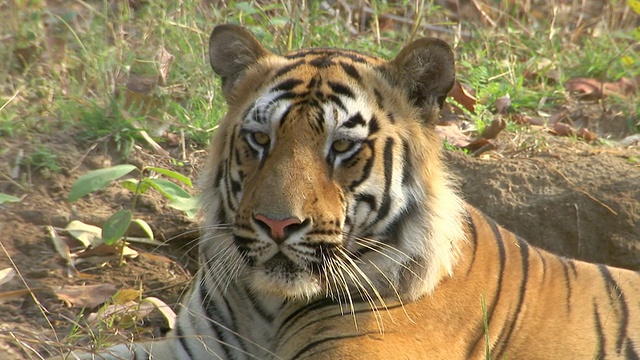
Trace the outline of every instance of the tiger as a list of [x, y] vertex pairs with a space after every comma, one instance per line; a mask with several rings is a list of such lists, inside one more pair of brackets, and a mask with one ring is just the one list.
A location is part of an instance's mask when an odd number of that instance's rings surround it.
[[454, 177], [447, 171], [435, 125], [446, 98], [455, 81], [455, 55], [446, 41], [426, 37], [409, 43], [391, 61], [354, 51], [331, 48], [309, 48], [278, 55], [266, 49], [249, 30], [236, 24], [216, 25], [209, 39], [210, 66], [219, 77], [228, 109], [213, 137], [202, 181], [203, 232], [199, 240], [200, 268], [178, 313], [176, 325], [163, 340], [118, 345], [92, 354], [65, 354], [72, 358], [137, 359], [640, 359], [640, 273], [563, 257], [535, 248], [462, 200]]

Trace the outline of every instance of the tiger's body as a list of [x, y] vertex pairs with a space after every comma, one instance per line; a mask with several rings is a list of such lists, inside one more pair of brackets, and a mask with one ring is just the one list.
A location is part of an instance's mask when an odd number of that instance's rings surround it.
[[395, 59], [388, 62], [354, 52], [334, 49], [310, 49], [279, 56], [266, 51], [249, 32], [237, 26], [223, 25], [214, 29], [209, 43], [212, 68], [223, 78], [223, 92], [230, 108], [215, 135], [203, 182], [205, 230], [200, 241], [201, 268], [179, 314], [176, 328], [162, 341], [115, 346], [100, 353], [96, 358], [213, 359], [481, 359], [492, 358], [527, 359], [638, 359], [640, 354], [640, 273], [562, 258], [531, 246], [466, 204], [458, 196], [440, 158], [441, 143], [432, 130], [439, 110], [454, 81], [454, 58], [449, 46], [436, 39], [421, 39], [405, 47]]

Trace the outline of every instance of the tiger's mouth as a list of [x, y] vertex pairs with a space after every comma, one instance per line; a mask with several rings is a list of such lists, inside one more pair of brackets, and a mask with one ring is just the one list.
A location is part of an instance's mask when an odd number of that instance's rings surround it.
[[259, 292], [286, 298], [304, 298], [309, 299], [324, 291], [326, 285], [323, 281], [327, 275], [323, 275], [323, 265], [319, 262], [306, 262], [300, 263], [292, 259], [280, 250], [274, 255], [263, 263], [259, 265], [255, 264], [251, 267], [249, 281], [253, 289]]
[[288, 257], [281, 251], [280, 251], [264, 263], [263, 267], [266, 271], [270, 273], [281, 274], [285, 275], [299, 273], [305, 270]]

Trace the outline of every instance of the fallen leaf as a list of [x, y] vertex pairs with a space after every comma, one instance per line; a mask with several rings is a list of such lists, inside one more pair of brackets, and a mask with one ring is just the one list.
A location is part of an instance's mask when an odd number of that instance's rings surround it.
[[17, 290], [2, 292], [0, 292], [0, 302], [8, 301], [18, 299], [23, 297], [26, 295], [30, 294], [34, 289], [19, 289], [21, 290]]
[[572, 78], [565, 83], [565, 88], [570, 92], [579, 94], [582, 99], [591, 100], [603, 99], [607, 95], [615, 95], [621, 97], [625, 97], [635, 93], [638, 88], [636, 81], [622, 77], [618, 81], [610, 82], [603, 82], [599, 80], [591, 78]]
[[96, 246], [102, 243], [102, 229], [96, 226], [87, 224], [77, 220], [72, 220], [64, 229], [75, 239], [79, 241], [83, 244], [85, 248]]
[[159, 76], [159, 84], [163, 85], [167, 83], [169, 71], [170, 71], [171, 64], [174, 60], [174, 56], [165, 49], [162, 45], [155, 57], [157, 63]]
[[483, 153], [497, 148], [497, 145], [485, 138], [478, 138], [463, 148], [468, 150], [472, 156], [477, 157]]
[[[83, 258], [96, 256], [100, 256], [119, 255], [120, 253], [120, 242], [112, 245], [101, 244], [96, 247], [90, 248], [84, 251], [77, 254], [78, 258]], [[125, 245], [124, 257], [134, 258], [138, 256], [138, 252], [132, 249]], [[78, 263], [76, 260], [76, 264]]]
[[456, 102], [472, 113], [475, 113], [475, 106], [477, 101], [473, 95], [468, 91], [465, 88], [460, 82], [456, 80], [453, 87], [448, 94], [448, 96], [452, 97]]
[[153, 304], [163, 315], [167, 321], [169, 329], [174, 329], [176, 320], [176, 315], [172, 308], [167, 305], [166, 303], [159, 299], [154, 297], [149, 297], [142, 300], [143, 303], [146, 302]]
[[602, 89], [602, 83], [596, 79], [584, 78], [572, 78], [565, 83], [566, 90], [570, 92], [579, 94], [581, 98], [587, 100], [591, 100], [602, 99], [604, 96]]
[[566, 109], [564, 109], [559, 112], [553, 115], [548, 119], [547, 123], [549, 126], [553, 126], [565, 117], [570, 112]]
[[565, 123], [562, 123], [558, 122], [554, 124], [552, 128], [553, 132], [557, 135], [566, 136], [572, 135], [575, 133], [573, 128], [569, 125]]
[[511, 105], [511, 101], [510, 96], [507, 92], [507, 94], [497, 99], [496, 99], [495, 103], [496, 111], [499, 114], [505, 114]]
[[542, 118], [532, 117], [527, 115], [515, 114], [509, 114], [508, 116], [509, 120], [515, 123], [523, 125], [527, 125], [542, 126], [544, 125], [544, 121]]
[[585, 128], [579, 129], [576, 135], [584, 140], [588, 142], [591, 142], [597, 139], [597, 135], [593, 132]]
[[505, 129], [507, 124], [506, 123], [503, 119], [494, 119], [488, 127], [487, 125], [480, 136], [481, 138], [490, 139], [495, 139], [503, 129]]
[[140, 291], [135, 289], [121, 289], [117, 294], [113, 296], [113, 302], [116, 304], [123, 304], [134, 301], [140, 299], [141, 295]]
[[94, 308], [110, 299], [117, 291], [117, 288], [112, 284], [98, 284], [96, 285], [68, 286], [61, 287], [55, 290], [54, 291], [55, 295], [70, 306], [88, 308]]
[[436, 133], [440, 136], [440, 138], [447, 142], [447, 143], [456, 147], [462, 148], [466, 146], [471, 142], [467, 135], [463, 134], [458, 126], [454, 124], [451, 124], [446, 126], [436, 126], [435, 129]]
[[15, 270], [12, 268], [6, 268], [2, 270], [0, 270], [0, 286], [8, 282], [14, 278], [16, 274]]

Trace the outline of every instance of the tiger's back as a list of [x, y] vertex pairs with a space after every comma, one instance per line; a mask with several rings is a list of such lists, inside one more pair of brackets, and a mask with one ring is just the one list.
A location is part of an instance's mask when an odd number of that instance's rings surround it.
[[422, 39], [409, 44], [391, 61], [336, 49], [308, 49], [281, 56], [270, 53], [245, 29], [230, 24], [217, 27], [210, 37], [210, 58], [213, 69], [222, 79], [222, 88], [229, 107], [215, 135], [203, 177], [204, 232], [200, 242], [201, 268], [179, 314], [177, 325], [165, 340], [111, 348], [112, 358], [199, 359], [208, 357], [227, 359], [334, 359], [379, 358], [383, 359], [552, 358], [637, 358], [640, 351], [640, 275], [636, 272], [562, 258], [533, 247], [502, 228], [462, 201], [440, 158], [441, 144], [433, 129], [440, 109], [454, 81], [454, 57], [450, 47], [438, 39]]

